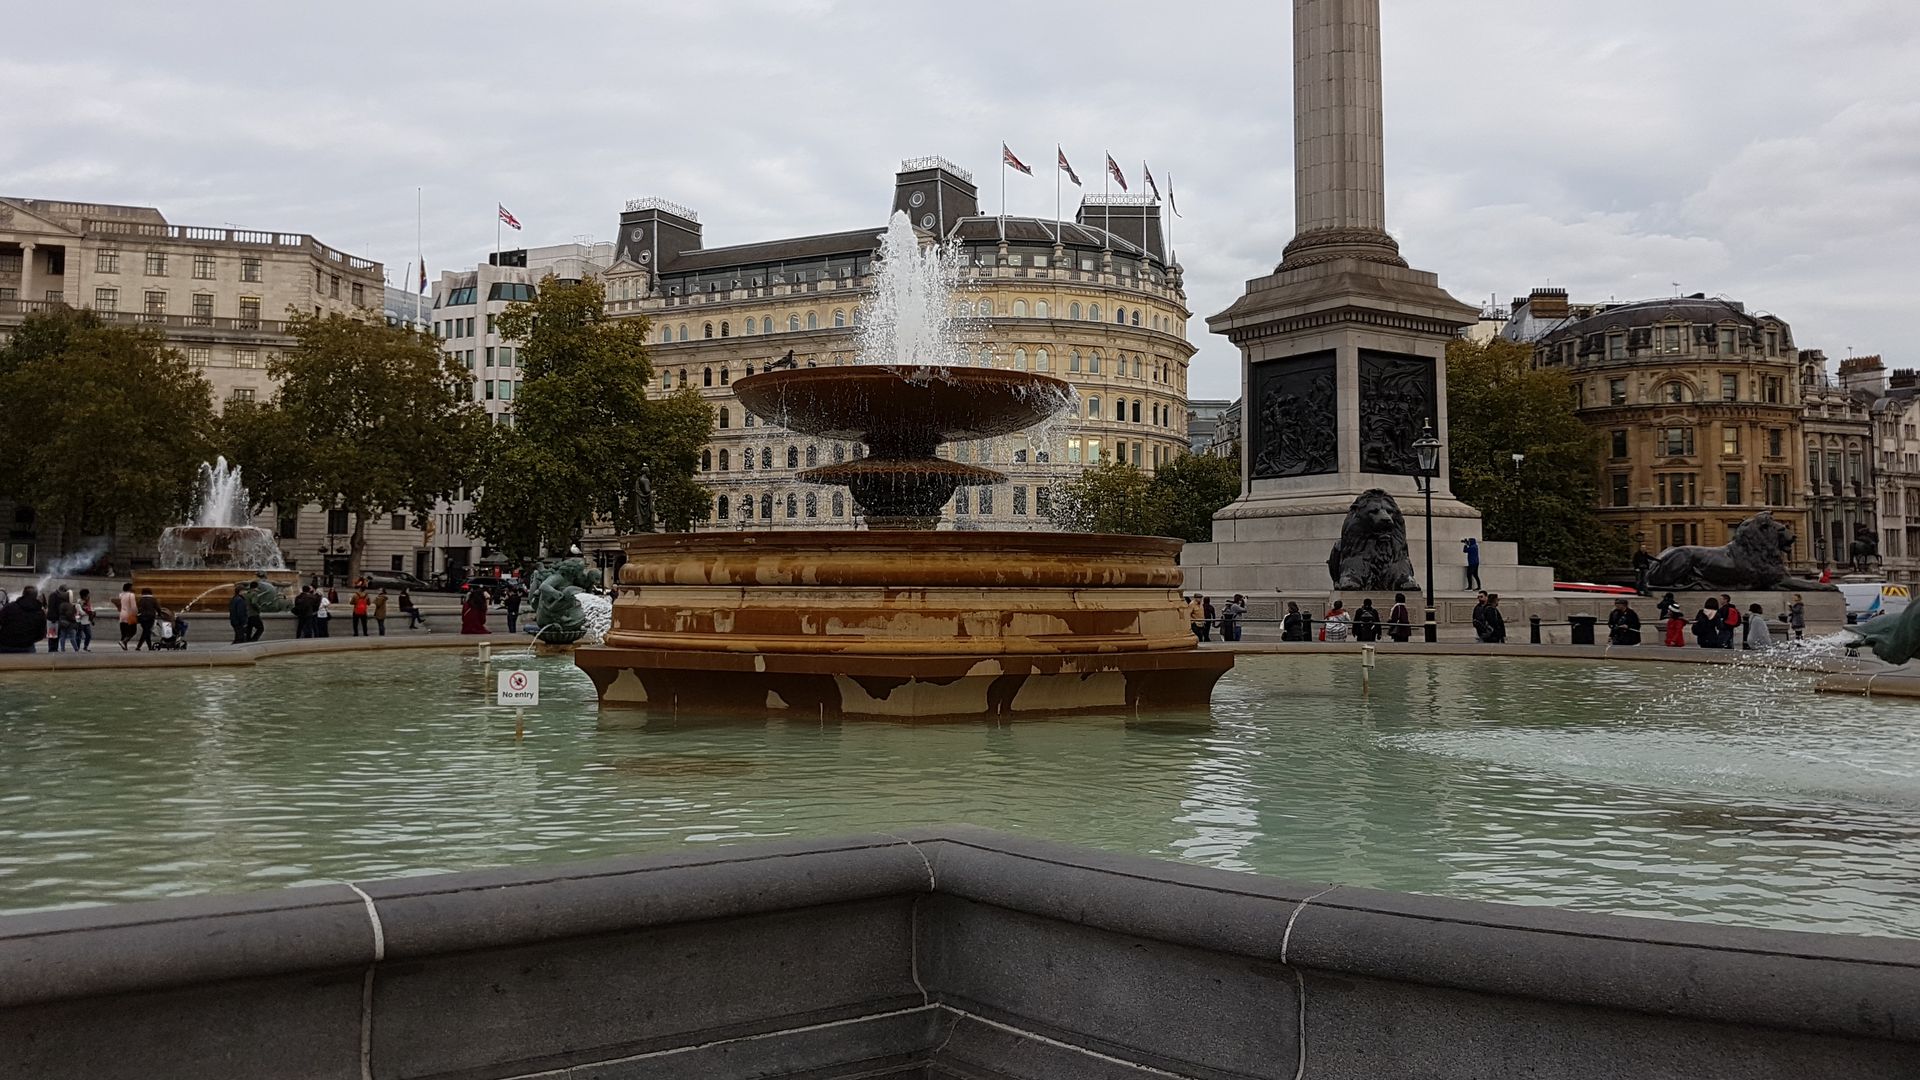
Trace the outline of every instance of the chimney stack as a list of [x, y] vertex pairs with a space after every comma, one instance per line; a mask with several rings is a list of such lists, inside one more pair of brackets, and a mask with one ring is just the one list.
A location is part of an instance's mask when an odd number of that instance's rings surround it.
[[1876, 395], [1885, 393], [1889, 386], [1886, 369], [1880, 354], [1851, 357], [1842, 361], [1839, 366], [1840, 381], [1843, 388], [1850, 391], [1863, 391]]
[[1531, 291], [1527, 302], [1529, 311], [1535, 318], [1564, 318], [1570, 314], [1570, 305], [1567, 290], [1558, 288], [1536, 288]]

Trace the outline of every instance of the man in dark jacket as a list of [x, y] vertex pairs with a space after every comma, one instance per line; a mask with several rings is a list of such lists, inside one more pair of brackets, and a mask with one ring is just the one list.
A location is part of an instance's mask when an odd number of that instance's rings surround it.
[[46, 610], [34, 586], [26, 586], [19, 597], [0, 608], [0, 653], [32, 653], [37, 643], [46, 639]]
[[318, 596], [312, 585], [304, 586], [293, 602], [292, 610], [296, 618], [297, 627], [296, 638], [311, 638], [316, 636], [315, 627], [315, 615], [318, 605]]
[[244, 593], [244, 585], [236, 585], [229, 603], [229, 620], [233, 633], [232, 644], [244, 644], [247, 640], [248, 603]]
[[1485, 604], [1481, 610], [1481, 623], [1482, 627], [1481, 640], [1487, 643], [1505, 643], [1506, 633], [1503, 616], [1498, 607], [1499, 595], [1489, 593]]
[[1616, 598], [1614, 608], [1608, 617], [1609, 641], [1611, 645], [1639, 645], [1641, 641], [1641, 622], [1639, 616], [1631, 608], [1627, 598]]
[[161, 616], [161, 609], [158, 601], [150, 588], [143, 588], [137, 602], [137, 621], [140, 631], [140, 638], [134, 649], [153, 650], [153, 640], [152, 635], [154, 626]]

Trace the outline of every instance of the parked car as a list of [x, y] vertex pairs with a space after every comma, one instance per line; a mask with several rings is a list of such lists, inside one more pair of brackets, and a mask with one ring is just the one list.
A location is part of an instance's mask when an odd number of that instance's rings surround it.
[[410, 573], [395, 571], [370, 571], [364, 575], [370, 588], [375, 589], [383, 588], [393, 591], [404, 589], [414, 592], [429, 591], [431, 587], [428, 582]]

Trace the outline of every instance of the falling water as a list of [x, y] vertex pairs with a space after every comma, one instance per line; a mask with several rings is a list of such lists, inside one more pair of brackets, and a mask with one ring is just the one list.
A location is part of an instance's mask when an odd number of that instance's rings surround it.
[[199, 468], [199, 486], [196, 507], [186, 524], [190, 526], [225, 527], [250, 527], [254, 524], [250, 506], [250, 494], [244, 485], [240, 468], [220, 456], [212, 463], [202, 463]]
[[1758, 717], [1789, 708], [1793, 697], [1810, 692], [1825, 672], [1858, 666], [1851, 663], [1849, 649], [1859, 641], [1857, 635], [1848, 630], [1797, 641], [1782, 641], [1765, 650], [1732, 652], [1732, 663], [1707, 665], [1672, 682], [1667, 693], [1636, 706], [1636, 720], [1662, 714], [1702, 711], [1745, 717]]
[[285, 569], [280, 549], [271, 531], [254, 526], [249, 493], [243, 482], [240, 467], [231, 464], [222, 456], [212, 463], [202, 463], [199, 472], [199, 492], [195, 508], [186, 525], [164, 529], [158, 544], [157, 565], [162, 569], [240, 568], [254, 570]]
[[956, 243], [922, 245], [904, 212], [893, 213], [877, 256], [872, 292], [862, 307], [855, 362], [864, 363], [958, 366], [967, 363], [967, 354], [954, 339], [952, 319], [955, 288], [964, 260], [964, 250]]

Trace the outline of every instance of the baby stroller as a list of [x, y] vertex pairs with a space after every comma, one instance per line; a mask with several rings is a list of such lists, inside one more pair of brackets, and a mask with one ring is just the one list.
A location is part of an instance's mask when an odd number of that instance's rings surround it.
[[171, 616], [163, 611], [155, 626], [156, 634], [150, 648], [158, 650], [186, 650], [187, 644], [188, 620], [180, 616]]

